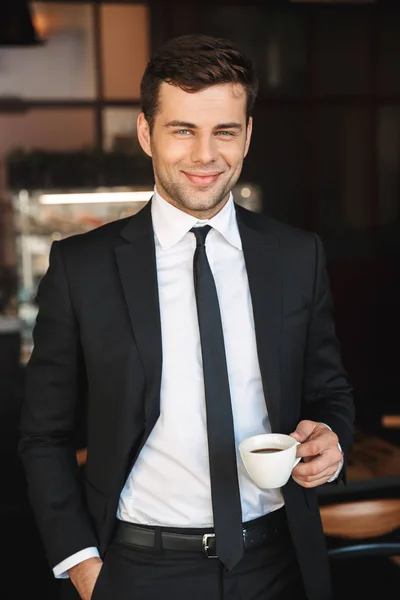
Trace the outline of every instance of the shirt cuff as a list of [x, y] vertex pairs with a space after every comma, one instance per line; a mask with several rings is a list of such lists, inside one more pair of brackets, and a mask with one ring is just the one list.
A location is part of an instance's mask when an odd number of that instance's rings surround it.
[[[342, 457], [342, 459], [340, 462], [336, 472], [331, 477], [328, 481], [327, 479], [327, 483], [330, 483], [336, 480], [340, 473], [342, 469], [344, 463], [344, 459]], [[338, 443], [338, 448], [342, 454], [343, 456], [343, 452], [340, 443]], [[332, 431], [331, 427], [324, 423], [320, 423], [322, 424]]]
[[53, 573], [56, 579], [65, 579], [69, 578], [68, 570], [87, 559], [95, 557], [100, 557], [97, 547], [89, 547], [78, 552], [72, 555], [66, 559], [56, 565], [53, 569]]
[[[335, 473], [327, 482], [328, 483], [335, 481], [339, 475], [343, 466], [344, 461], [342, 459], [339, 464], [337, 471]], [[339, 448], [341, 452], [340, 444], [339, 447]]]

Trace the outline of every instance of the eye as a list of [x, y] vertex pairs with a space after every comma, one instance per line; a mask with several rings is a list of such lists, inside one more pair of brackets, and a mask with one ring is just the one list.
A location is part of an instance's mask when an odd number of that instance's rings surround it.
[[174, 132], [177, 133], [175, 134], [186, 136], [191, 134], [191, 132], [187, 129], [181, 129]]
[[235, 134], [234, 132], [230, 131], [220, 131], [216, 133], [222, 137], [227, 137], [234, 136]]

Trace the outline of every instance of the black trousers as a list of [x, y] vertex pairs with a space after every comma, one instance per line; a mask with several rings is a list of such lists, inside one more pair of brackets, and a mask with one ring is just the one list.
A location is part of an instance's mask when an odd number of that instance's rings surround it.
[[[243, 560], [229, 573], [217, 558], [208, 558], [201, 553], [164, 550], [160, 548], [148, 549], [133, 548], [119, 543], [112, 543], [104, 559], [104, 563], [95, 587], [92, 600], [201, 600], [294, 600], [307, 600], [289, 532], [285, 530], [276, 538], [267, 540], [263, 546], [246, 551]], [[190, 530], [194, 533], [202, 530]]]

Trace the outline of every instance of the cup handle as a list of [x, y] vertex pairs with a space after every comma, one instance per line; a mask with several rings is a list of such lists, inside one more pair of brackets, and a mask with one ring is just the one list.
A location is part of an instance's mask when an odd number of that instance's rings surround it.
[[[294, 465], [293, 463], [293, 468], [299, 463], [302, 457], [298, 457], [296, 459], [295, 457]], [[300, 442], [296, 440], [296, 445], [299, 445], [300, 443]]]

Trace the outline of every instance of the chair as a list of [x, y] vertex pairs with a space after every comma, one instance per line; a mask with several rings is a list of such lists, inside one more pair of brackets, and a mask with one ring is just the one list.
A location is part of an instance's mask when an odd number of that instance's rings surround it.
[[400, 478], [393, 480], [385, 480], [366, 485], [360, 485], [335, 498], [331, 498], [325, 505], [320, 506], [321, 517], [328, 548], [330, 559], [343, 559], [384, 556], [394, 558], [400, 555]]
[[331, 559], [354, 558], [373, 556], [384, 556], [391, 557], [400, 556], [400, 447], [380, 437], [366, 434], [357, 430], [354, 445], [348, 456], [347, 473], [347, 485], [335, 484], [325, 485], [318, 489], [321, 517]]

